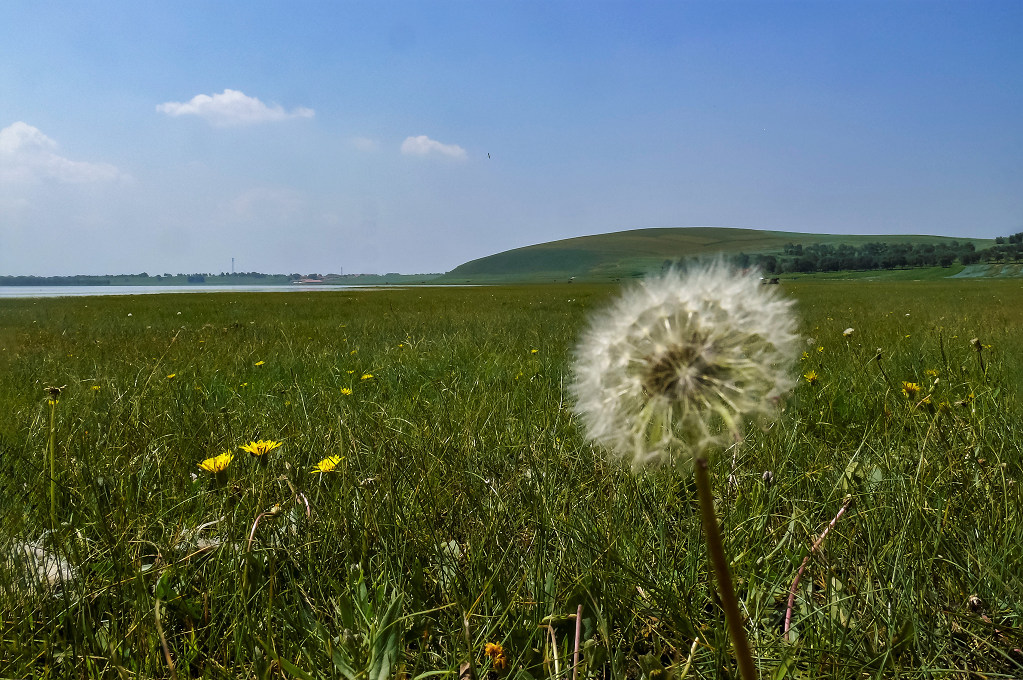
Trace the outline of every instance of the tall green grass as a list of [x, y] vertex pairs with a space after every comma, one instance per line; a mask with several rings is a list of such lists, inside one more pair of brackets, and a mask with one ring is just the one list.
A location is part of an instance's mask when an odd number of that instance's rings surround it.
[[[735, 672], [725, 627], [709, 579], [694, 486], [689, 474], [667, 469], [637, 477], [581, 440], [564, 394], [573, 345], [586, 314], [615, 291], [612, 287], [566, 286], [256, 294], [203, 294], [0, 301], [0, 542], [8, 563], [0, 572], [0, 677], [498, 677], [571, 677], [577, 609], [581, 605], [579, 678], [729, 677]], [[785, 286], [798, 299], [807, 343], [799, 385], [778, 422], [715, 458], [713, 469], [721, 524], [760, 673], [777, 677], [1018, 677], [1023, 671], [1020, 597], [1023, 572], [1019, 383], [1023, 372], [1023, 312], [1019, 282], [969, 281], [909, 283], [800, 282]], [[797, 568], [849, 495], [849, 508], [810, 560], [797, 590], [790, 634], [783, 634], [786, 603]], [[56, 527], [51, 532], [48, 387], [64, 387], [55, 407]], [[264, 465], [237, 450], [238, 445], [260, 438], [284, 441]], [[236, 453], [223, 485], [196, 464], [226, 449]], [[52, 562], [49, 581], [29, 573], [23, 555], [28, 544]], [[343, 458], [334, 473], [310, 474], [311, 466], [331, 454]], [[484, 653], [485, 643], [501, 644], [506, 668]], [[52, 569], [56, 557], [66, 561], [74, 576]], [[921, 386], [909, 400], [902, 382]]]

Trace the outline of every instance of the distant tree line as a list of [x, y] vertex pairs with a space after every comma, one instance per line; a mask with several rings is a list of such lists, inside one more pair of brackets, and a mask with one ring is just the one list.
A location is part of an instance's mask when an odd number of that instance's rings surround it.
[[860, 245], [840, 244], [786, 244], [780, 254], [750, 254], [739, 253], [731, 257], [732, 263], [741, 268], [756, 267], [768, 274], [826, 272], [848, 270], [874, 270], [940, 266], [949, 267], [957, 262], [963, 265], [1023, 261], [1023, 231], [1010, 236], [996, 238], [993, 246], [978, 251], [972, 242], [951, 241], [938, 243], [895, 243], [873, 242]]
[[92, 276], [32, 276], [25, 275], [21, 276], [0, 276], [0, 286], [62, 286], [85, 285], [111, 285], [111, 280], [107, 278]]
[[[139, 278], [148, 282], [185, 282], [192, 284], [202, 284], [211, 280], [215, 281], [221, 278], [231, 281], [276, 279], [295, 280], [305, 278], [308, 276], [296, 273], [287, 275], [254, 272], [210, 273], [172, 274], [166, 273], [153, 276], [145, 272], [126, 274], [56, 276], [12, 275], [0, 275], [0, 286], [91, 286], [140, 284]], [[319, 274], [310, 274], [307, 278], [319, 278]]]

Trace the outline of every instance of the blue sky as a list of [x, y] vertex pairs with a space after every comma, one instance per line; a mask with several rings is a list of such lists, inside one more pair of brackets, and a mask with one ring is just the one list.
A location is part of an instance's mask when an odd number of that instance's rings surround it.
[[991, 237], [1023, 230], [1023, 2], [850, 1], [562, 2], [13, 2], [0, 20], [0, 274], [218, 272], [227, 270], [277, 272], [438, 272], [501, 250], [567, 237], [642, 227], [717, 226], [860, 234], [915, 233]]

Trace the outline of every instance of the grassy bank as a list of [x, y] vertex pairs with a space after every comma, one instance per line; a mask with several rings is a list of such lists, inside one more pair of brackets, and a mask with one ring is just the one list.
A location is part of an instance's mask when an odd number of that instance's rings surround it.
[[[577, 285], [383, 291], [192, 295], [0, 301], [0, 540], [9, 562], [0, 572], [0, 677], [451, 677], [569, 677], [580, 605], [580, 677], [722, 676], [733, 665], [723, 619], [710, 588], [693, 484], [688, 473], [664, 469], [638, 478], [579, 439], [564, 389], [573, 344], [585, 317], [614, 287]], [[798, 300], [807, 342], [799, 384], [780, 421], [714, 461], [718, 509], [754, 652], [766, 677], [921, 677], [1018, 677], [1023, 670], [1020, 599], [1023, 553], [1019, 395], [1023, 366], [1023, 286], [1017, 281], [795, 282], [782, 284]], [[849, 496], [848, 509], [809, 562], [796, 592], [790, 635], [782, 633], [789, 591], [796, 570]], [[226, 451], [235, 454], [222, 479], [199, 468], [198, 462]], [[282, 441], [283, 446], [257, 460], [237, 447], [258, 438]], [[314, 464], [337, 455], [334, 471], [311, 474]]]

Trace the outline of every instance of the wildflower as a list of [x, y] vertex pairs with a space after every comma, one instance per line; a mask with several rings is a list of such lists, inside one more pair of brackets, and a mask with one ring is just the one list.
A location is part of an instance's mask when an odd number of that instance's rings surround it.
[[809, 355], [807, 352], [803, 351], [800, 359], [801, 361], [805, 361], [809, 359]]
[[47, 403], [51, 406], [55, 406], [59, 402], [59, 398], [62, 391], [66, 386], [66, 385], [59, 387], [49, 387], [45, 388], [48, 395]]
[[176, 377], [176, 373], [171, 373], [166, 376], [168, 380], [169, 379], [173, 379]]
[[854, 328], [850, 327], [846, 328], [843, 332], [843, 336], [847, 338], [853, 335], [854, 331]]
[[333, 471], [342, 459], [340, 456], [328, 456], [315, 465], [311, 471], [311, 473], [324, 473]]
[[269, 452], [282, 446], [282, 442], [270, 440], [258, 440], [249, 443], [240, 447], [241, 450], [248, 452], [254, 457], [261, 457]]
[[901, 384], [903, 393], [910, 399], [914, 399], [920, 391], [920, 387], [917, 383], [904, 381]]
[[101, 388], [101, 386], [97, 385], [93, 385], [90, 389], [94, 391], [99, 391]]
[[649, 463], [675, 462], [702, 453], [707, 447], [737, 440], [745, 418], [774, 412], [779, 397], [793, 385], [788, 369], [797, 357], [796, 321], [791, 302], [778, 295], [774, 287], [761, 286], [756, 276], [739, 274], [720, 262], [683, 272], [672, 270], [650, 278], [630, 289], [592, 322], [577, 346], [572, 390], [587, 438], [632, 461], [634, 468]]
[[933, 378], [937, 378], [939, 374], [937, 370], [933, 369], [927, 369], [925, 372], [928, 376]]
[[353, 393], [352, 389], [346, 387], [342, 387], [339, 392], [343, 395], [350, 395]]
[[225, 471], [233, 459], [233, 455], [230, 451], [226, 451], [218, 455], [207, 459], [198, 464], [201, 469], [214, 474], [221, 473]]
[[492, 663], [493, 670], [501, 671], [506, 670], [508, 666], [508, 660], [500, 643], [486, 643], [484, 649], [485, 656], [489, 657]]
[[265, 364], [265, 362], [264, 360], [260, 360], [260, 361], [255, 362], [254, 366], [261, 366]]
[[810, 385], [816, 385], [819, 380], [819, 376], [815, 371], [811, 370], [803, 376], [806, 382]]
[[368, 380], [374, 378], [373, 374], [369, 373], [367, 373], [362, 375], [360, 379], [363, 380]]
[[822, 346], [818, 346], [817, 348], [817, 352], [819, 353], [823, 353], [824, 351], [824, 347]]
[[530, 352], [532, 354], [536, 354], [540, 351], [539, 350], [534, 348], [535, 349], [531, 349]]

